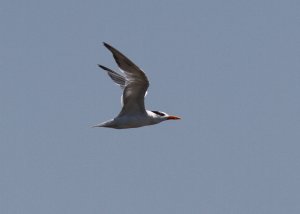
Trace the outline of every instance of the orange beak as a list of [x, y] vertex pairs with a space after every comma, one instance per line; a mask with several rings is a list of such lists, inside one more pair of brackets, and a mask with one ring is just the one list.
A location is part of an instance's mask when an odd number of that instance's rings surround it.
[[177, 120], [182, 119], [180, 117], [176, 116], [168, 116], [167, 119], [170, 120]]

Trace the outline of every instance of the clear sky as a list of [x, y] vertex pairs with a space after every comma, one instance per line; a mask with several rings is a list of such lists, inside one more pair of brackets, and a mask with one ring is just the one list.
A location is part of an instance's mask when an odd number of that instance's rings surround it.
[[[300, 2], [296, 0], [229, 0], [179, 1], [153, 0], [149, 1], [119, 0], [68, 1], [64, 0], [40, 1], [2, 0], [0, 4], [0, 178], [0, 214], [67, 214], [100, 214], [164, 214], [168, 213], [211, 214], [296, 214], [300, 213], [300, 47]], [[153, 126], [136, 129], [119, 130], [89, 127], [117, 115], [120, 110], [120, 99], [121, 91], [97, 65], [98, 63], [116, 69], [116, 65], [110, 53], [102, 44], [104, 40], [124, 53], [146, 72], [151, 82], [145, 105], [151, 110], [160, 110], [183, 117], [182, 121], [169, 121]]]

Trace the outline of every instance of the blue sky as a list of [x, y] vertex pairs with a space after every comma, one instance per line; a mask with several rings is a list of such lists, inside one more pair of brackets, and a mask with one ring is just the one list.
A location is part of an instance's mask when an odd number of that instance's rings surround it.
[[[0, 4], [1, 43], [0, 56], [0, 213], [10, 214], [91, 213], [123, 214], [142, 213], [200, 213], [221, 214], [300, 213], [300, 186], [299, 157], [300, 127], [300, 59], [300, 1], [280, 1], [276, 0], [248, 1], [136, 1], [71, 1], [13, 1], [3, 0]], [[183, 117], [181, 121], [169, 121], [157, 125], [137, 129], [119, 130], [90, 128], [90, 126], [114, 117], [120, 110], [120, 90], [96, 64], [101, 64], [113, 68], [117, 67], [110, 53], [101, 45], [104, 40], [124, 53], [145, 71], [151, 81], [146, 102], [147, 109], [163, 111]]]

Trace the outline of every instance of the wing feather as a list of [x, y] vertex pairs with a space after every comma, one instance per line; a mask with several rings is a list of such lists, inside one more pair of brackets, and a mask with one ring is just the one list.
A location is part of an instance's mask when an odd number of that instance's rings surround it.
[[126, 84], [126, 80], [125, 77], [124, 77], [116, 72], [104, 66], [98, 64], [98, 66], [107, 72], [107, 73], [113, 81], [123, 89], [124, 89]]

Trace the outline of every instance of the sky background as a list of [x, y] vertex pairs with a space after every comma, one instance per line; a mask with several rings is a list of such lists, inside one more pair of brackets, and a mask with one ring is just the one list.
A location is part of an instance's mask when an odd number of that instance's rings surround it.
[[[266, 214], [300, 214], [300, 59], [300, 2], [296, 0], [233, 0], [175, 1], [158, 0], [146, 1], [128, 0], [113, 0], [69, 1], [63, 0], [39, 1], [1, 0], [0, 8], [0, 214], [77, 214], [81, 213], [90, 214], [167, 214], [187, 213], [192, 214]], [[152, 126], [135, 129], [119, 130], [89, 127], [118, 115], [120, 108], [121, 91], [97, 65], [98, 63], [116, 69], [116, 64], [108, 50], [101, 44], [105, 40], [125, 54], [147, 73], [150, 83], [146, 104], [149, 110], [159, 110], [182, 117], [182, 121], [169, 121]]]

